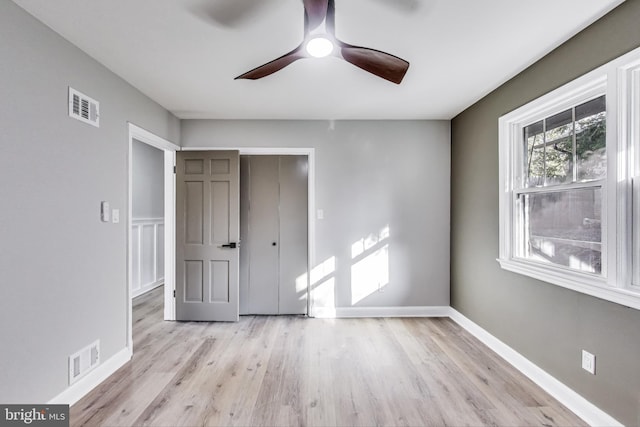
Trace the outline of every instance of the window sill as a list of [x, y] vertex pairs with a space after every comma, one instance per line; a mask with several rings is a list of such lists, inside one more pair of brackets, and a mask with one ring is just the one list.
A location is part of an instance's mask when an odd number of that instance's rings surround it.
[[503, 259], [499, 258], [498, 261], [502, 269], [566, 288], [578, 292], [625, 306], [640, 310], [640, 293], [620, 288], [614, 288], [608, 285], [606, 279], [604, 278], [584, 273], [575, 272], [549, 265], [543, 265], [523, 260], [509, 259]]

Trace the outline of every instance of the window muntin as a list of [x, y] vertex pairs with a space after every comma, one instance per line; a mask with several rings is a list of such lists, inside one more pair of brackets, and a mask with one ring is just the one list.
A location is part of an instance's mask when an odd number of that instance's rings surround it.
[[603, 271], [602, 214], [602, 197], [606, 167], [606, 97], [602, 95], [523, 127], [523, 149], [520, 154], [523, 160], [523, 188], [514, 189], [516, 219], [515, 224], [517, 240], [515, 255], [530, 261], [555, 265], [586, 273], [601, 275]]

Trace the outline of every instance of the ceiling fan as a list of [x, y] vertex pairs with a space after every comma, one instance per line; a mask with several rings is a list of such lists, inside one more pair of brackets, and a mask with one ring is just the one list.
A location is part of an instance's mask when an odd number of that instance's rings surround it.
[[323, 57], [331, 55], [344, 60], [372, 74], [397, 84], [401, 83], [409, 67], [409, 62], [388, 53], [373, 49], [351, 45], [338, 40], [335, 36], [335, 9], [334, 0], [303, 0], [304, 6], [304, 39], [300, 45], [288, 53], [276, 59], [249, 71], [234, 79], [259, 79], [274, 73], [300, 59], [311, 57]]

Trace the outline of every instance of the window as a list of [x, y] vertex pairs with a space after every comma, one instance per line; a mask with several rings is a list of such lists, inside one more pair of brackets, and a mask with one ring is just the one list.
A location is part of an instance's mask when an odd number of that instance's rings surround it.
[[500, 264], [502, 268], [612, 301], [640, 309], [640, 187], [640, 56], [638, 49], [500, 118]]
[[596, 98], [526, 126], [523, 131], [521, 158], [523, 162], [522, 175], [517, 181], [523, 184], [514, 189], [517, 217], [516, 228], [520, 238], [515, 252], [516, 256], [543, 263], [549, 263], [599, 275], [602, 271], [602, 196], [606, 175], [606, 114], [605, 95]]

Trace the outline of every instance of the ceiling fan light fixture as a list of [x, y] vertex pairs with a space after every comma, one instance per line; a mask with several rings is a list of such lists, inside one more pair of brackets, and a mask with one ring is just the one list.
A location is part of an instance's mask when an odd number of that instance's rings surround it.
[[320, 36], [321, 37], [316, 37], [309, 40], [306, 45], [306, 49], [307, 53], [313, 57], [318, 58], [322, 58], [327, 56], [332, 53], [334, 48], [334, 44], [326, 37]]
[[304, 10], [304, 35], [302, 43], [291, 51], [271, 61], [253, 69], [235, 78], [256, 80], [270, 75], [288, 66], [297, 60], [313, 57], [322, 58], [333, 54], [334, 58], [343, 60], [365, 71], [396, 84], [401, 83], [410, 65], [408, 61], [391, 54], [378, 50], [365, 47], [350, 45], [338, 39], [335, 34], [335, 0], [303, 0]]

